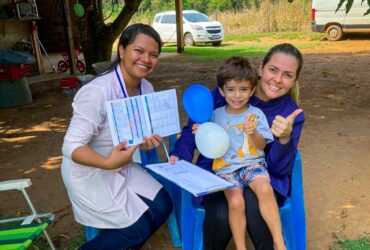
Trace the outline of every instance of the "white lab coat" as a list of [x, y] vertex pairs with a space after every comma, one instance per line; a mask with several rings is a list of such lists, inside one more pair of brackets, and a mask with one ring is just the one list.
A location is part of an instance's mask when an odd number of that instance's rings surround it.
[[[62, 177], [71, 202], [75, 219], [79, 224], [100, 228], [124, 228], [133, 224], [149, 207], [139, 198], [137, 194], [152, 200], [163, 186], [137, 164], [132, 163], [115, 170], [107, 170], [81, 165], [72, 161], [71, 156], [73, 151], [80, 146], [87, 145], [103, 156], [107, 156], [111, 150], [113, 146], [105, 105], [106, 101], [124, 97], [115, 72], [113, 71], [107, 74], [94, 79], [88, 84], [82, 87], [77, 93], [72, 104], [74, 111], [68, 130], [65, 136], [63, 146]], [[141, 88], [142, 94], [153, 93], [153, 87], [148, 81], [142, 79]], [[118, 69], [122, 81], [124, 85], [123, 77]]]

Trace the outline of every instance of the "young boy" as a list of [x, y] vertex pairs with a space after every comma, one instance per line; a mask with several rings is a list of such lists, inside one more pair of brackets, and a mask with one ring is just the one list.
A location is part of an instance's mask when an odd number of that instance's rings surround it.
[[[243, 194], [244, 187], [249, 186], [257, 196], [259, 203], [260, 212], [271, 232], [273, 238], [275, 250], [279, 250], [286, 249], [283, 238], [278, 208], [271, 185], [264, 156], [264, 151], [265, 145], [273, 140], [273, 136], [271, 132], [266, 118], [264, 114], [260, 109], [248, 104], [249, 99], [253, 94], [258, 81], [258, 74], [246, 58], [240, 57], [231, 57], [223, 62], [217, 72], [217, 81], [218, 87], [227, 104], [213, 111], [212, 121], [218, 124], [226, 130], [230, 139], [230, 146], [227, 152], [221, 157], [214, 160], [212, 168], [215, 173], [219, 176], [234, 184], [235, 187], [224, 191], [229, 207], [229, 223], [237, 250], [246, 250], [245, 237], [246, 226], [245, 205]], [[193, 128], [194, 134], [200, 125], [194, 123]], [[177, 157], [171, 156], [170, 162], [177, 160]]]

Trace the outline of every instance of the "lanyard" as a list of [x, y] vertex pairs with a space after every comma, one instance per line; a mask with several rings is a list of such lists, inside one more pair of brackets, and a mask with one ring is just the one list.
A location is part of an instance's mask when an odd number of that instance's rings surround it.
[[[117, 69], [117, 66], [115, 69], [115, 72], [119, 82], [121, 90], [124, 96], [124, 98], [127, 98], [127, 95], [123, 86], [123, 84]], [[140, 83], [139, 90], [139, 95], [143, 94], [141, 92], [141, 85]]]

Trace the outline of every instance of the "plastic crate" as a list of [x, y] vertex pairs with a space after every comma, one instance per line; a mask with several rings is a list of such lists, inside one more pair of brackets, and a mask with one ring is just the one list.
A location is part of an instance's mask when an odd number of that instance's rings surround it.
[[67, 95], [71, 95], [71, 96], [75, 95], [79, 88], [79, 85], [80, 81], [76, 76], [73, 76], [69, 77], [63, 78], [59, 80], [59, 83], [62, 89], [62, 93]]
[[23, 77], [29, 74], [30, 70], [30, 65], [26, 64], [20, 64], [16, 65], [0, 65], [0, 80], [10, 80], [15, 81], [13, 80], [18, 80]]

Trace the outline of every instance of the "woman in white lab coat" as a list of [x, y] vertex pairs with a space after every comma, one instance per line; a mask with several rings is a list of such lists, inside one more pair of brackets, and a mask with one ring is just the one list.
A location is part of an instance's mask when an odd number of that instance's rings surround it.
[[[164, 222], [170, 214], [172, 206], [169, 196], [159, 183], [138, 165], [132, 162], [132, 155], [138, 146], [126, 147], [126, 140], [114, 148], [107, 117], [106, 101], [150, 93], [154, 91], [152, 85], [144, 78], [155, 70], [161, 50], [161, 40], [157, 32], [149, 25], [135, 24], [126, 28], [121, 35], [117, 51], [117, 58], [107, 70], [96, 77], [77, 92], [73, 102], [73, 116], [64, 139], [63, 149], [62, 175], [65, 186], [72, 205], [75, 220], [82, 225], [103, 229], [97, 237], [83, 245], [80, 249], [138, 249]], [[159, 146], [162, 139], [156, 134], [144, 139], [144, 143], [139, 146], [141, 150], [149, 150]]]

